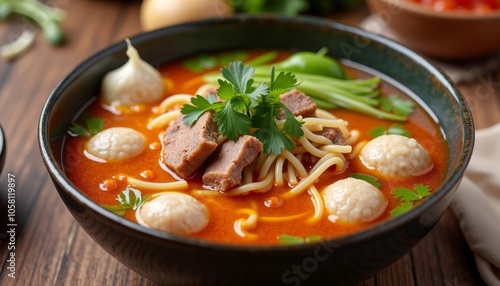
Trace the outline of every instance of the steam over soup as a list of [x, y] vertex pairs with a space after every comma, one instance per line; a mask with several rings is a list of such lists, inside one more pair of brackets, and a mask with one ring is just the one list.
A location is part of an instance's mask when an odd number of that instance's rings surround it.
[[[448, 153], [446, 144], [436, 123], [416, 102], [396, 88], [357, 67], [341, 65], [321, 52], [268, 52], [250, 51], [203, 55], [164, 64], [158, 68], [164, 85], [162, 98], [135, 104], [120, 98], [120, 93], [114, 91], [112, 105], [105, 94], [98, 95], [82, 112], [69, 129], [64, 148], [64, 170], [69, 179], [88, 196], [108, 210], [149, 228], [211, 241], [234, 244], [272, 244], [301, 243], [351, 234], [408, 211], [432, 193], [444, 178]], [[133, 98], [134, 89], [140, 89], [142, 98], [147, 96], [147, 80], [141, 83], [141, 74], [135, 76], [136, 86], [121, 88], [124, 98]], [[103, 93], [111, 87], [108, 76]], [[293, 64], [304, 60], [306, 65]]]

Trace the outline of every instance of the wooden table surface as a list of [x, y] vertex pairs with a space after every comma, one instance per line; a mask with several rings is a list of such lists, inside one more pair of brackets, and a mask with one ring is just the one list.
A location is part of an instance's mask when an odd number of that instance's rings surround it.
[[[68, 17], [63, 26], [68, 36], [68, 43], [61, 47], [53, 47], [47, 44], [41, 33], [37, 34], [35, 46], [26, 54], [15, 62], [0, 62], [0, 120], [8, 141], [8, 150], [6, 164], [1, 175], [0, 190], [2, 198], [0, 259], [1, 263], [0, 282], [6, 285], [155, 285], [122, 265], [100, 248], [78, 225], [64, 206], [46, 172], [39, 154], [36, 131], [41, 108], [56, 83], [81, 61], [108, 45], [140, 32], [138, 1], [58, 0], [49, 3], [67, 10]], [[406, 256], [374, 277], [365, 281], [360, 285], [484, 285], [476, 269], [473, 257], [461, 233], [453, 213], [449, 209], [431, 233]], [[477, 128], [483, 128], [500, 122], [500, 72], [478, 76], [473, 82], [459, 85], [471, 106]], [[8, 248], [9, 238], [5, 229], [7, 216], [5, 210], [8, 174], [14, 175], [16, 183], [15, 222], [15, 263], [15, 278], [10, 277], [7, 260], [10, 254]], [[28, 25], [23, 21], [0, 22], [0, 44], [9, 42]], [[368, 15], [366, 8], [362, 7], [357, 10], [332, 16], [338, 21], [355, 25]]]

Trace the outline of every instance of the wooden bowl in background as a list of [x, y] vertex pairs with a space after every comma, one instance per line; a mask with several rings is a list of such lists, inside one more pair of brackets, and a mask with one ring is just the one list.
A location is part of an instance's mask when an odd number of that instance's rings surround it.
[[378, 16], [383, 22], [399, 39], [402, 43], [415, 50], [429, 56], [447, 60], [465, 60], [488, 56], [500, 51], [500, 11], [494, 11], [486, 14], [480, 15], [467, 11], [437, 11], [424, 5], [404, 0], [367, 0], [367, 4], [374, 15]]

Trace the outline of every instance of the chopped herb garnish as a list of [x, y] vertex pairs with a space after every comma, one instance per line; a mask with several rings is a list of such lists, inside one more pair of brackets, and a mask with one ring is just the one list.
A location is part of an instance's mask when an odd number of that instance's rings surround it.
[[385, 126], [381, 125], [374, 128], [368, 132], [368, 135], [374, 138], [387, 134], [387, 128]]
[[394, 217], [402, 214], [407, 212], [413, 208], [413, 203], [411, 202], [401, 202], [397, 207], [392, 210], [391, 210], [390, 214]]
[[[214, 118], [222, 135], [234, 141], [240, 136], [250, 132], [250, 127], [254, 128], [253, 135], [263, 143], [263, 149], [265, 153], [280, 154], [285, 148], [293, 149], [296, 144], [288, 137], [299, 138], [304, 135], [301, 126], [290, 110], [280, 102], [279, 95], [284, 92], [296, 86], [296, 78], [291, 72], [280, 72], [276, 77], [273, 66], [270, 71], [270, 83], [254, 84], [254, 68], [241, 62], [231, 62], [228, 67], [222, 68], [222, 79], [218, 80], [219, 86], [217, 93], [222, 102], [212, 102], [198, 95], [191, 99], [191, 105], [184, 105], [181, 109], [181, 113], [185, 115], [183, 119], [185, 124], [191, 125], [206, 111], [214, 110]], [[276, 119], [281, 109], [285, 112], [286, 117], [282, 130], [277, 126]]]
[[393, 94], [388, 97], [384, 98], [380, 98], [380, 101], [381, 109], [387, 112], [391, 112], [391, 110], [395, 114], [403, 116], [407, 116], [411, 114], [412, 113], [415, 106], [415, 105], [412, 101], [403, 99], [397, 95]]
[[384, 135], [390, 134], [397, 135], [401, 135], [407, 137], [412, 137], [412, 133], [403, 126], [404, 125], [398, 124], [393, 124], [388, 128], [382, 125], [374, 128], [368, 132], [368, 135], [374, 138]]
[[75, 122], [69, 127], [69, 131], [73, 134], [77, 136], [88, 137], [90, 137], [96, 134], [102, 130], [103, 130], [104, 126], [104, 120], [100, 118], [92, 117], [91, 117], [87, 114], [85, 114], [82, 118], [83, 121], [85, 126], [82, 125]]
[[369, 183], [378, 188], [381, 186], [380, 181], [379, 183], [378, 178], [370, 175], [358, 173], [354, 173], [350, 174], [350, 177], [363, 180]]
[[120, 204], [115, 206], [113, 205], [101, 205], [106, 209], [118, 215], [123, 216], [125, 212], [131, 210], [135, 210], [143, 204], [150, 199], [150, 195], [142, 196], [141, 191], [131, 187], [128, 187], [118, 195], [116, 199]]
[[285, 234], [282, 234], [277, 236], [277, 240], [278, 239], [280, 244], [286, 245], [290, 245], [308, 243], [313, 243], [322, 240], [322, 237], [319, 235], [314, 235], [303, 238], [304, 237], [293, 236]]
[[398, 124], [392, 124], [387, 131], [388, 134], [401, 135], [407, 137], [412, 137], [412, 133], [408, 130], [402, 125]]
[[391, 194], [393, 194], [395, 198], [399, 199], [402, 202], [398, 206], [391, 211], [391, 216], [396, 216], [406, 212], [410, 210], [413, 206], [413, 202], [418, 201], [430, 195], [431, 194], [429, 185], [417, 184], [413, 186], [413, 190], [406, 188], [394, 188]]
[[429, 186], [421, 184], [415, 184], [413, 190], [405, 188], [395, 188], [392, 193], [395, 197], [401, 200], [406, 201], [416, 201], [428, 196], [431, 194]]

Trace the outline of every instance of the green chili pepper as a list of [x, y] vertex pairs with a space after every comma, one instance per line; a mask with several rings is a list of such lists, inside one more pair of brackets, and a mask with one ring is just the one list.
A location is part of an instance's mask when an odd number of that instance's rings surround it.
[[327, 56], [322, 52], [315, 53], [307, 51], [299, 52], [292, 55], [286, 59], [274, 65], [277, 70], [281, 70], [288, 71], [296, 73], [300, 73], [320, 75], [330, 77], [341, 79], [347, 79], [344, 71], [338, 62], [334, 59]]

